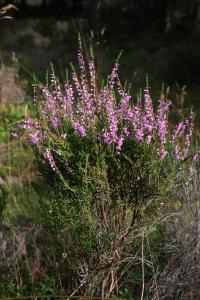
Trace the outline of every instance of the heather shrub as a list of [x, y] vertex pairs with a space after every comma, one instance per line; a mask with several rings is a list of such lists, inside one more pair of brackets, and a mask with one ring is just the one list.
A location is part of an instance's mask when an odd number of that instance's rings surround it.
[[58, 257], [58, 267], [61, 273], [60, 279], [64, 284], [67, 291], [79, 294], [109, 296], [123, 285], [135, 261], [134, 251], [137, 239], [157, 215], [160, 204], [166, 201], [176, 182], [184, 180], [186, 164], [188, 160], [193, 128], [194, 113], [186, 119], [177, 124], [174, 129], [170, 130], [168, 115], [170, 103], [162, 94], [157, 106], [153, 107], [148, 86], [140, 93], [135, 101], [130, 94], [129, 90], [121, 84], [118, 75], [119, 65], [116, 61], [111, 73], [104, 82], [98, 82], [98, 77], [95, 70], [95, 64], [92, 50], [88, 56], [88, 60], [84, 59], [81, 46], [78, 53], [79, 73], [72, 65], [71, 72], [67, 73], [66, 81], [61, 85], [56, 77], [52, 67], [50, 82], [43, 86], [36, 86], [34, 99], [36, 118], [25, 118], [16, 124], [13, 136], [28, 141], [34, 150], [38, 168], [47, 182], [45, 194], [49, 194], [41, 203], [43, 210], [43, 217], [45, 228], [53, 233]]

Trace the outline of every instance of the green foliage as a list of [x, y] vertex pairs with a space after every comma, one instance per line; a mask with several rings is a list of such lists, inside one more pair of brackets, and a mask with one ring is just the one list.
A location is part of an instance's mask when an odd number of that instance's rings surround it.
[[[140, 231], [152, 221], [156, 214], [160, 203], [167, 194], [173, 185], [179, 163], [169, 156], [165, 161], [158, 160], [156, 149], [151, 145], [139, 148], [134, 142], [127, 142], [124, 146], [123, 151], [117, 155], [114, 149], [106, 147], [102, 142], [88, 137], [81, 138], [69, 129], [68, 136], [57, 144], [58, 147], [54, 157], [60, 173], [56, 174], [41, 156], [37, 154], [39, 169], [44, 175], [49, 185], [42, 203], [43, 222], [46, 229], [54, 234], [59, 252], [63, 252], [65, 264], [69, 272], [75, 272], [74, 277], [70, 277], [69, 281], [77, 280], [77, 272], [83, 265], [87, 265], [92, 274], [94, 269], [96, 274], [91, 275], [95, 284], [94, 276], [98, 276], [100, 284], [92, 287], [97, 293], [102, 280], [103, 281], [101, 268], [109, 270], [109, 261], [103, 263], [102, 260], [113, 256], [115, 251], [118, 251], [120, 256], [126, 251], [133, 252], [135, 245], [129, 245], [135, 233]], [[124, 268], [122, 263], [119, 268]]]
[[18, 284], [19, 283], [17, 283], [13, 280], [12, 279], [4, 280], [1, 279], [0, 286], [0, 296], [3, 297], [16, 297], [20, 296], [20, 288]]
[[54, 280], [47, 280], [38, 282], [34, 285], [29, 282], [29, 283], [22, 286], [16, 281], [12, 279], [8, 279], [8, 280], [1, 279], [0, 286], [0, 297], [11, 297], [15, 298], [16, 297], [25, 296], [29, 297], [31, 295], [35, 295], [38, 297], [45, 297], [55, 295], [58, 293], [58, 289], [53, 281]]

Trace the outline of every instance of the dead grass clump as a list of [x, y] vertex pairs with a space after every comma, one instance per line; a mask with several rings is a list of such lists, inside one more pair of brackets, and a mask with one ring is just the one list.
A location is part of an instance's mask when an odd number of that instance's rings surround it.
[[21, 85], [18, 74], [19, 68], [19, 64], [18, 60], [15, 55], [14, 53], [12, 59], [12, 64], [9, 66], [7, 66], [2, 62], [0, 66], [0, 102], [1, 104], [14, 103], [21, 103], [24, 101], [25, 97], [25, 91], [23, 86]]
[[193, 168], [191, 178], [186, 184], [181, 186], [178, 192], [178, 194], [183, 204], [179, 214], [174, 216], [172, 223], [168, 224], [166, 249], [168, 260], [167, 264], [163, 271], [151, 282], [150, 289], [151, 300], [193, 300], [200, 299], [200, 219], [200, 168], [196, 169]]

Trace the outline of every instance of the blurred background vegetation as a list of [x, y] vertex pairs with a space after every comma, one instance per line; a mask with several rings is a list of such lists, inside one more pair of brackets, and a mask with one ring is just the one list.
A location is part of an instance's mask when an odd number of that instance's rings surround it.
[[[92, 44], [95, 51], [98, 71], [100, 77], [108, 73], [121, 50], [123, 54], [120, 59], [120, 75], [123, 80], [128, 79], [132, 85], [133, 94], [137, 93], [140, 88], [144, 88], [147, 73], [153, 98], [157, 100], [163, 85], [167, 95], [173, 102], [172, 122], [177, 118], [181, 119], [193, 108], [196, 113], [196, 145], [199, 134], [200, 108], [199, 98], [200, 94], [199, 86], [200, 80], [200, 0], [53, 0], [10, 0], [0, 1], [1, 7], [11, 3], [17, 7], [1, 17], [0, 25], [0, 190], [0, 297], [10, 297], [34, 294], [42, 296], [55, 293], [62, 293], [64, 288], [60, 285], [59, 273], [55, 276], [54, 272], [56, 264], [55, 254], [50, 236], [46, 235], [42, 226], [40, 211], [40, 190], [43, 189], [41, 176], [35, 170], [32, 153], [26, 145], [11, 138], [8, 133], [11, 124], [19, 120], [22, 116], [32, 113], [33, 86], [34, 80], [45, 83], [46, 71], [52, 61], [57, 73], [63, 81], [65, 77], [65, 69], [71, 61], [75, 62], [78, 45], [78, 33], [80, 32], [85, 44]], [[150, 262], [146, 272], [147, 281], [164, 268], [166, 276], [171, 262], [177, 271], [176, 260], [170, 260], [166, 248], [166, 242], [171, 245], [172, 239], [178, 249], [183, 249], [182, 255], [187, 256], [187, 249], [183, 247], [184, 236], [181, 224], [191, 233], [191, 220], [194, 216], [191, 212], [198, 201], [198, 194], [191, 197], [190, 212], [186, 211], [185, 206], [189, 198], [185, 199], [181, 194], [184, 203], [177, 201], [172, 209], [187, 217], [178, 221], [173, 218], [173, 231], [169, 225], [163, 225], [151, 235], [153, 247], [149, 253], [149, 244], [146, 240], [147, 258]], [[120, 297], [128, 299], [139, 299], [142, 275], [140, 266], [133, 271], [126, 288], [119, 292]], [[185, 298], [181, 298], [172, 290], [173, 299], [199, 299], [197, 295], [187, 291]], [[191, 245], [187, 234], [187, 245]], [[45, 254], [45, 260], [41, 257]]]
[[108, 60], [104, 67], [118, 55], [119, 51], [123, 48], [124, 54], [121, 60], [123, 75], [131, 80], [135, 84], [141, 85], [146, 73], [150, 75], [152, 83], [156, 81], [158, 85], [164, 82], [172, 86], [177, 82], [181, 85], [199, 85], [199, 70], [200, 16], [199, 0], [172, 0], [165, 0], [161, 1], [155, 0], [148, 1], [142, 0], [61, 0], [29, 0], [19, 1], [12, 1], [0, 1], [4, 3], [12, 3], [18, 6], [19, 11], [13, 10], [10, 14], [16, 19], [11, 22], [2, 22], [0, 36], [2, 55], [14, 52], [23, 59], [22, 63], [31, 71], [39, 73], [46, 70], [50, 61], [54, 62], [62, 72], [68, 61], [73, 59], [77, 43], [77, 31], [81, 33], [86, 40], [91, 39], [97, 44], [99, 52], [99, 59]]

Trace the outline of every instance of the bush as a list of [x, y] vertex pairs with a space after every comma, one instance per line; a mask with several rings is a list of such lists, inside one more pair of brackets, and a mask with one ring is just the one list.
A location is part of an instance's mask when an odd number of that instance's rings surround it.
[[65, 282], [66, 291], [75, 293], [107, 297], [123, 285], [134, 262], [135, 237], [140, 234], [152, 219], [156, 217], [160, 203], [164, 201], [177, 180], [182, 180], [184, 172], [179, 172], [177, 177], [177, 170], [184, 167], [188, 157], [193, 128], [194, 113], [177, 125], [171, 134], [169, 128], [168, 114], [170, 102], [161, 95], [157, 109], [153, 108], [150, 96], [148, 84], [143, 93], [139, 94], [136, 103], [131, 97], [127, 88], [122, 86], [118, 76], [119, 65], [116, 61], [111, 74], [104, 83], [99, 83], [95, 69], [95, 65], [92, 50], [88, 56], [88, 65], [84, 60], [82, 48], [78, 51], [78, 59], [80, 70], [79, 77], [73, 66], [62, 88], [52, 69], [50, 84], [35, 87], [35, 105], [37, 116], [33, 119], [27, 118], [16, 124], [16, 130], [11, 135], [24, 139], [30, 143], [35, 152], [38, 167], [48, 182], [47, 188], [48, 198], [42, 202], [44, 223], [45, 227], [54, 234], [55, 244], [60, 260], [58, 264], [63, 273], [60, 280]]

